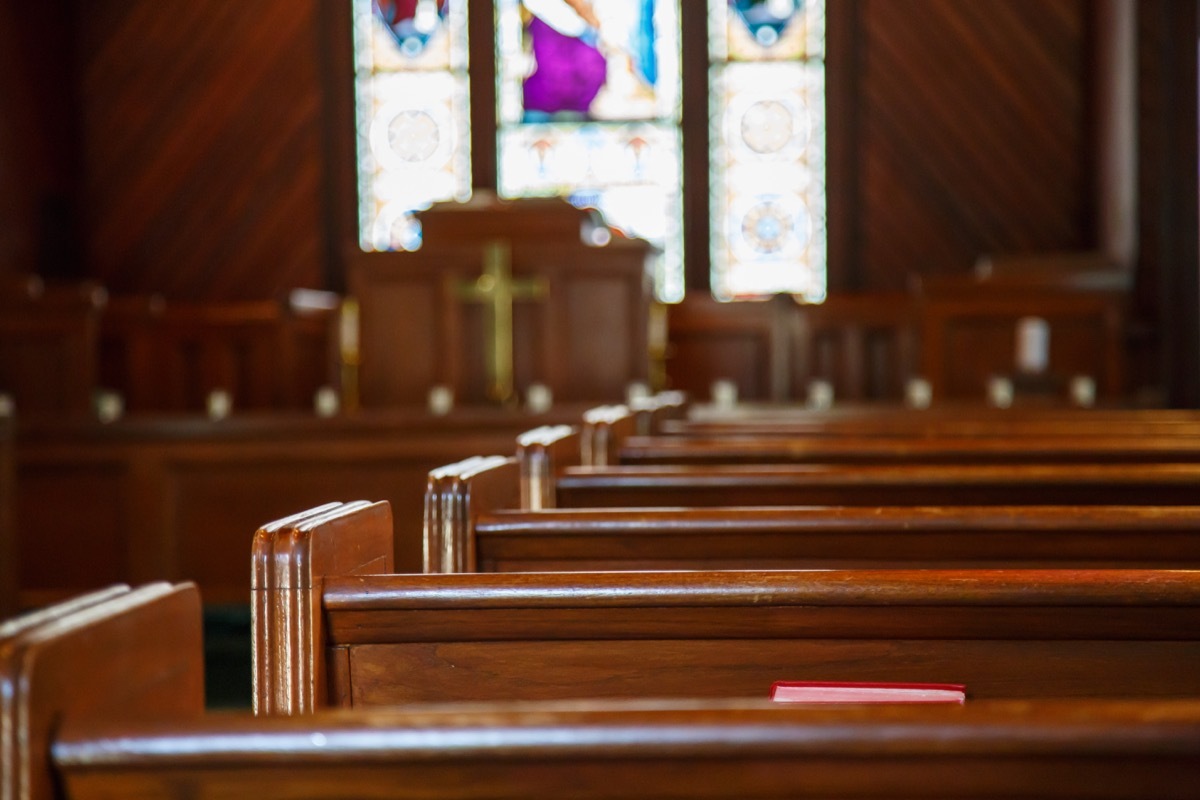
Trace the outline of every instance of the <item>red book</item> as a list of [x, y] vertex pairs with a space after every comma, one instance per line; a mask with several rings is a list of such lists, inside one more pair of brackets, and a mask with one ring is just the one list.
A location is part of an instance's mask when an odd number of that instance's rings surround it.
[[798, 703], [955, 703], [962, 704], [965, 700], [965, 686], [956, 684], [905, 683], [824, 682], [809, 681], [777, 681], [772, 685], [770, 699], [775, 702]]

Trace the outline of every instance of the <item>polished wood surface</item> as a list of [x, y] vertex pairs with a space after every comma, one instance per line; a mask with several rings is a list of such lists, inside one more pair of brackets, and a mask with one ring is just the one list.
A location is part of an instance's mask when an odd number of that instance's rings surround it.
[[555, 448], [572, 446], [578, 455], [578, 436], [569, 429], [543, 429], [522, 436], [517, 458], [469, 459], [432, 472], [425, 499], [425, 572], [490, 572], [648, 569], [920, 567], [1187, 567], [1200, 562], [1200, 539], [1194, 531], [1200, 512], [1196, 506], [1040, 506], [956, 505], [954, 490], [949, 489], [938, 506], [881, 506], [871, 505], [747, 507], [602, 507], [558, 508], [542, 500], [531, 505], [530, 473], [536, 473], [535, 486], [553, 482], [553, 465], [564, 458]]
[[418, 408], [319, 419], [311, 415], [234, 413], [221, 422], [188, 415], [133, 417], [109, 424], [22, 421], [16, 444], [16, 491], [20, 587], [23, 607], [38, 605], [108, 582], [142, 582], [161, 579], [197, 581], [207, 604], [248, 603], [251, 577], [246, 538], [265, 521], [328, 502], [368, 498], [387, 499], [394, 509], [396, 568], [402, 571], [421, 571], [423, 497], [428, 470], [479, 453], [513, 453], [516, 435], [535, 426], [578, 419], [583, 407], [558, 406], [543, 415], [503, 409], [458, 409], [446, 416], [433, 416]]
[[659, 703], [523, 704], [426, 707], [420, 710], [370, 710], [292, 718], [211, 717], [191, 723], [105, 723], [87, 719], [67, 722], [55, 740], [53, 754], [68, 800], [120, 797], [140, 800], [244, 796], [248, 793], [306, 800], [519, 797], [613, 798], [953, 797], [958, 798], [1187, 798], [1200, 774], [1194, 754], [1199, 742], [1196, 702], [978, 702], [959, 707], [770, 707], [753, 702]]
[[1088, 463], [1195, 463], [1200, 461], [1200, 437], [1123, 435], [1119, 431], [1111, 435], [1098, 434], [1081, 436], [1068, 434], [957, 436], [944, 439], [924, 436], [918, 438], [833, 436], [729, 435], [716, 437], [682, 436], [627, 437], [619, 446], [617, 462], [627, 464], [874, 464], [1025, 463], [1029, 464]]
[[[934, 681], [968, 684], [972, 697], [1185, 696], [1200, 691], [1200, 646], [1194, 640], [1200, 616], [1200, 573], [1184, 570], [877, 570], [535, 573], [407, 575], [377, 574], [317, 575], [303, 553], [344, 547], [353, 557], [341, 563], [366, 564], [386, 554], [386, 525], [369, 506], [344, 508], [344, 516], [378, 532], [339, 538], [331, 526], [312, 525], [308, 547], [293, 552], [275, 547], [275, 569], [305, 576], [321, 594], [281, 626], [256, 617], [258, 697], [292, 697], [306, 669], [269, 663], [309, 653], [308, 675], [322, 657], [328, 684], [312, 705], [366, 706], [463, 700], [673, 696], [682, 697], [763, 696], [772, 681], [781, 679]], [[318, 606], [325, 613], [319, 624], [311, 621]], [[274, 607], [291, 611], [283, 595]], [[357, 543], [376, 541], [374, 553]]]
[[566, 468], [557, 479], [556, 499], [559, 507], [798, 505], [941, 505], [951, 496], [958, 505], [1189, 505], [1194, 503], [1200, 475], [1197, 464], [1041, 464], [805, 465], [623, 466], [604, 468]]
[[0, 626], [0, 735], [3, 739], [0, 793], [21, 800], [69, 800], [244, 797], [248, 792], [307, 800], [342, 798], [615, 797], [1029, 797], [1081, 798], [1188, 797], [1200, 773], [1194, 754], [1200, 743], [1200, 709], [1194, 699], [973, 701], [963, 705], [796, 706], [771, 704], [759, 699], [458, 703], [287, 716], [199, 713], [199, 603], [193, 587], [159, 584], [134, 589], [118, 586]]
[[109, 597], [89, 604], [71, 601], [71, 607], [41, 617], [0, 641], [0, 695], [3, 699], [4, 767], [0, 772], [5, 796], [24, 800], [49, 800], [59, 796], [50, 764], [51, 742], [62, 719], [73, 717], [128, 719], [155, 715], [194, 716], [203, 711], [203, 661], [199, 595], [191, 585], [150, 584], [131, 591], [116, 591]]
[[1193, 569], [1200, 567], [1200, 509], [1194, 506], [1168, 507], [1071, 506], [1017, 507], [878, 507], [568, 509], [477, 512], [464, 528], [473, 536], [474, 572], [582, 571], [646, 569], [834, 569], [891, 567], [1094, 568], [1143, 567]]
[[424, 402], [432, 386], [445, 386], [461, 404], [491, 402], [488, 383], [488, 352], [494, 334], [485, 311], [462, 296], [462, 287], [473, 286], [484, 271], [484, 253], [494, 240], [502, 241], [513, 279], [541, 284], [541, 297], [514, 301], [511, 306], [511, 380], [520, 400], [534, 383], [548, 388], [556, 400], [572, 402], [621, 400], [629, 383], [649, 381], [648, 317], [652, 293], [647, 274], [648, 244], [615, 236], [603, 247], [583, 243], [580, 232], [589, 215], [558, 199], [542, 199], [523, 201], [439, 205], [421, 215], [429, 224], [419, 251], [358, 258], [349, 274], [349, 288], [361, 306], [361, 387], [363, 407], [383, 407]]
[[1200, 614], [1200, 585], [1194, 572], [1163, 570], [863, 570], [829, 571], [624, 572], [325, 577], [324, 586], [328, 658], [343, 660], [348, 670], [330, 688], [330, 697], [359, 706], [458, 700], [673, 696], [680, 697], [764, 696], [773, 680], [788, 679], [949, 682], [967, 684], [970, 698], [1166, 696], [1185, 697], [1200, 692], [1200, 644], [1195, 640]]
[[252, 622], [254, 658], [253, 705], [257, 713], [308, 713], [325, 704], [326, 668], [322, 604], [323, 576], [389, 573], [393, 571], [391, 510], [388, 504], [363, 502], [324, 505], [262, 527], [255, 534], [252, 547]]

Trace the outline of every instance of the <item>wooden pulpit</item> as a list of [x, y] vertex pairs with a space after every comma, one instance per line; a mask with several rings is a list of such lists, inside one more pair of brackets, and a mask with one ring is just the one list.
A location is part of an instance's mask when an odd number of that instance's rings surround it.
[[581, 210], [558, 198], [510, 200], [478, 195], [471, 202], [438, 204], [420, 214], [424, 244], [412, 253], [365, 253], [350, 266], [349, 289], [358, 304], [358, 395], [363, 408], [424, 404], [434, 386], [447, 388], [458, 405], [523, 403], [531, 385], [548, 387], [555, 401], [612, 401], [624, 398], [628, 383], [649, 379], [648, 316], [652, 295], [647, 263], [652, 246], [611, 233], [593, 212]]

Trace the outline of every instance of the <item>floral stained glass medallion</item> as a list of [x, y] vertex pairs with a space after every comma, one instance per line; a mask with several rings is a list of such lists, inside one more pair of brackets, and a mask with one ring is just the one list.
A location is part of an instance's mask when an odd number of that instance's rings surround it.
[[504, 197], [562, 195], [578, 206], [599, 209], [611, 226], [629, 236], [646, 238], [661, 252], [654, 272], [659, 297], [674, 300], [682, 296], [682, 193], [678, 0], [497, 0], [497, 74], [500, 129], [498, 133], [498, 189]]
[[420, 244], [420, 229], [412, 214], [440, 200], [465, 199], [470, 194], [470, 149], [465, 0], [354, 0], [358, 123], [360, 241], [365, 250], [416, 249]]
[[714, 293], [725, 300], [788, 292], [817, 303], [825, 297], [826, 238], [824, 86], [824, 3], [819, 0], [710, 0], [710, 72], [712, 265]]

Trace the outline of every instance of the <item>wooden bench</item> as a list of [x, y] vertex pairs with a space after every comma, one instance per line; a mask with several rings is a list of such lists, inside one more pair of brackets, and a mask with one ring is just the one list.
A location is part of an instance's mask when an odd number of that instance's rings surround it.
[[327, 706], [370, 706], [458, 700], [673, 696], [678, 697], [762, 696], [776, 679], [964, 682], [974, 698], [1146, 696], [1184, 696], [1200, 694], [1200, 573], [1175, 570], [947, 570], [773, 571], [395, 575], [379, 573], [388, 556], [387, 512], [380, 504], [347, 504], [267, 526], [255, 535], [255, 708], [262, 713], [299, 713]]
[[664, 420], [656, 431], [675, 435], [836, 436], [913, 437], [1065, 435], [1142, 436], [1200, 436], [1200, 412], [1182, 409], [1046, 408], [1012, 408], [1001, 410], [972, 405], [910, 409], [897, 406], [851, 406], [817, 410], [796, 406], [743, 406], [726, 409], [693, 405], [686, 417]]
[[955, 436], [947, 438], [853, 437], [756, 435], [694, 436], [630, 436], [615, 446], [618, 456], [610, 463], [629, 464], [978, 464], [1200, 463], [1200, 438], [1171, 435], [1146, 436], [1110, 435], [995, 435], [985, 436]]
[[[787, 507], [531, 509], [527, 482], [515, 459], [498, 457], [468, 459], [433, 472], [426, 494], [425, 572], [501, 572], [653, 569], [976, 568], [1200, 568], [1200, 507], [1092, 506]], [[543, 459], [554, 452], [532, 448]]]
[[971, 702], [963, 706], [777, 706], [749, 701], [446, 705], [293, 716], [204, 715], [199, 712], [198, 601], [190, 587], [155, 587], [123, 592], [105, 601], [55, 613], [0, 635], [0, 697], [13, 700], [0, 711], [0, 732], [10, 736], [0, 771], [0, 796], [25, 800], [178, 799], [256, 796], [314, 800], [354, 797], [442, 800], [485, 797], [625, 798], [630, 797], [817, 797], [1096, 798], [1190, 798], [1200, 777], [1200, 702], [1191, 700]]

